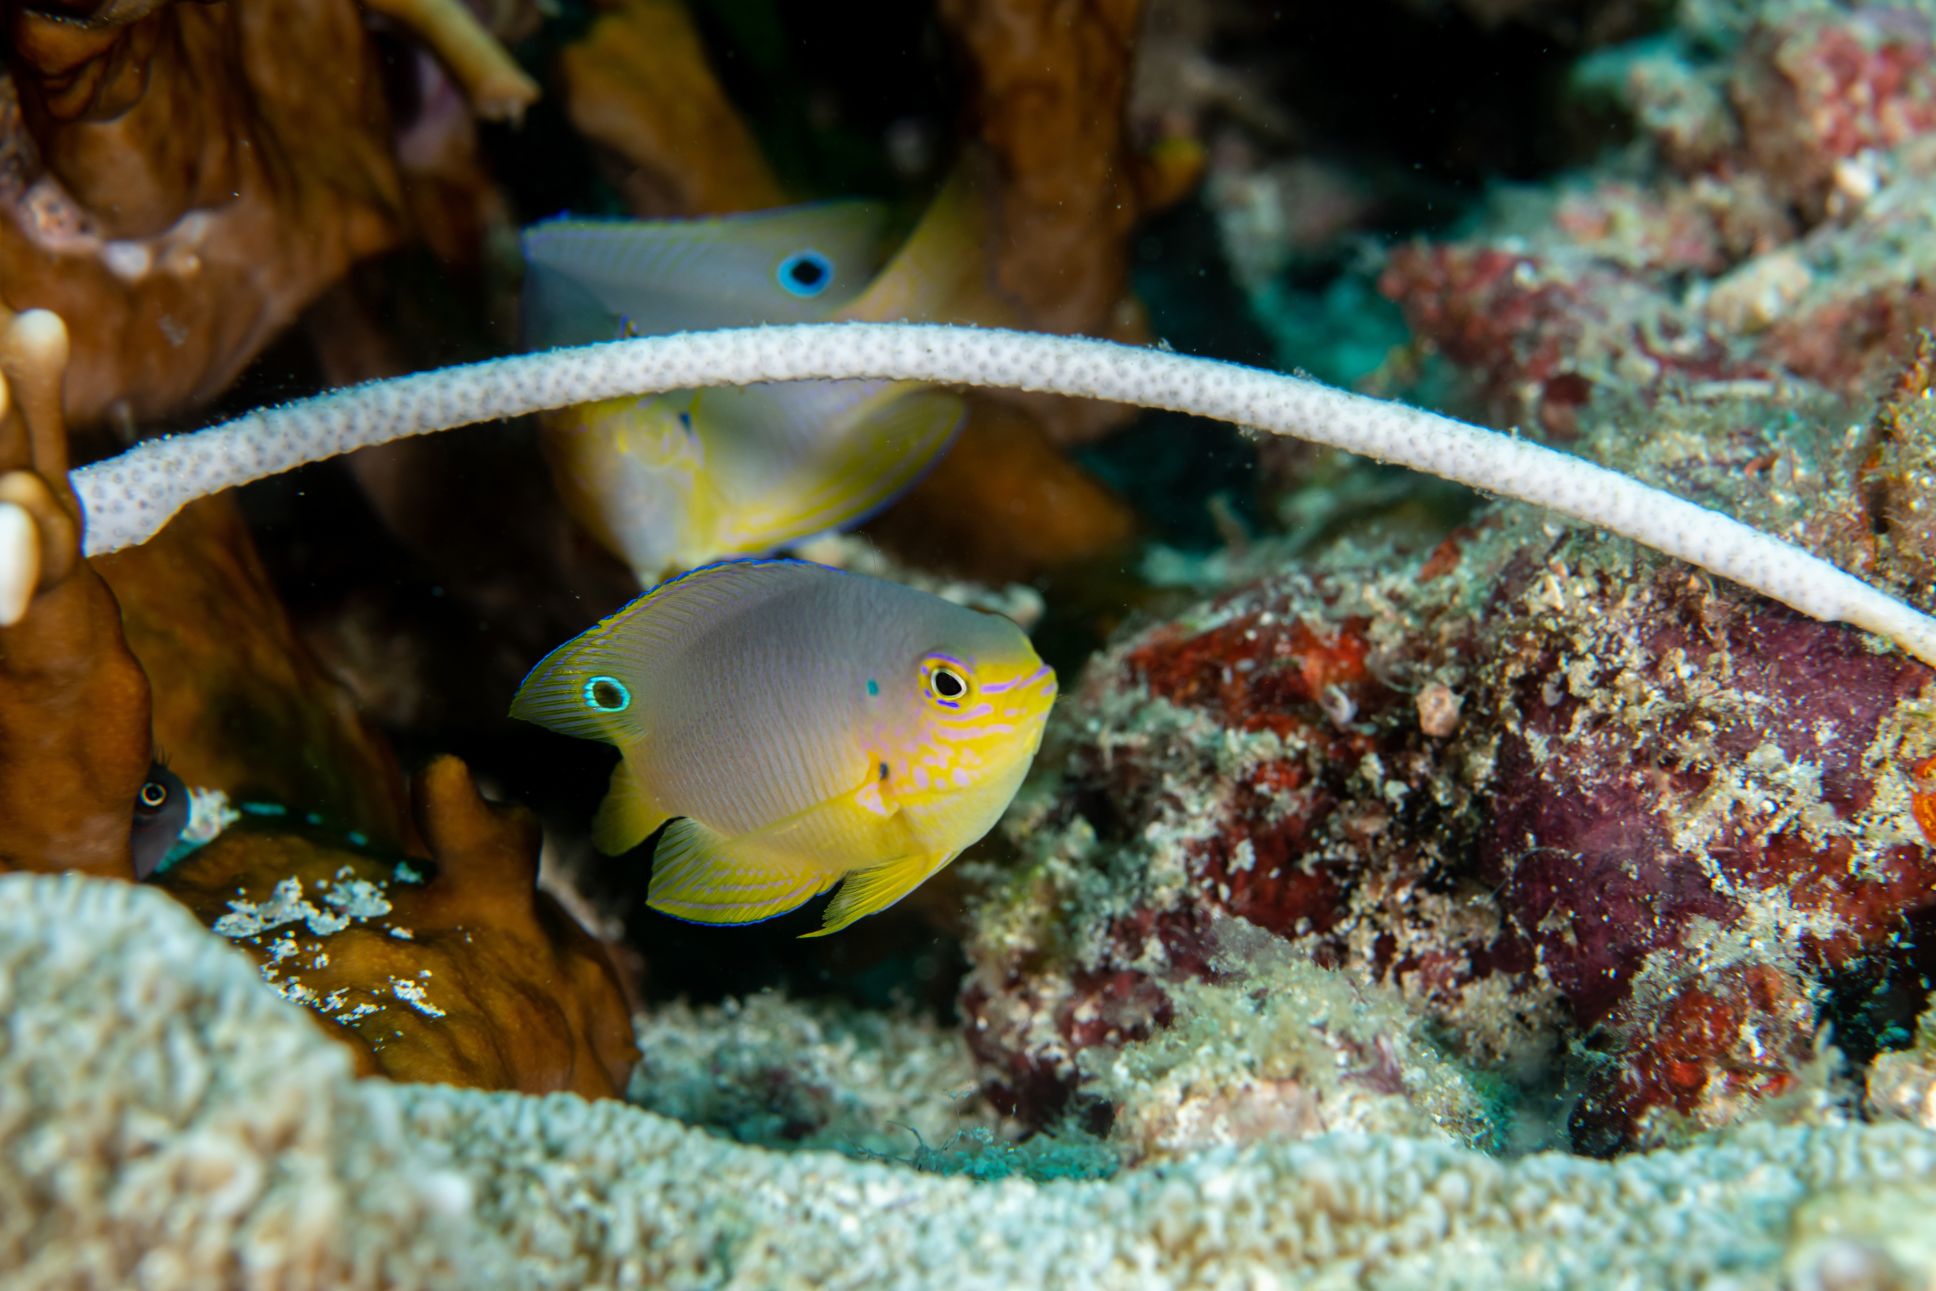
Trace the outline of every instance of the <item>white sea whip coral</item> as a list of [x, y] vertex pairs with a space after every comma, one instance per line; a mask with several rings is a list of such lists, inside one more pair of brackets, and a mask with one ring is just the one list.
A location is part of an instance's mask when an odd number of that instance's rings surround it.
[[1786, 541], [1585, 460], [1446, 417], [1258, 369], [1103, 341], [957, 326], [843, 323], [680, 333], [509, 357], [357, 386], [251, 415], [197, 433], [143, 442], [120, 456], [78, 471], [73, 479], [87, 513], [87, 551], [94, 555], [145, 541], [185, 503], [210, 493], [359, 448], [426, 432], [630, 394], [782, 380], [876, 378], [1047, 392], [1178, 411], [1342, 448], [1547, 508], [1634, 539], [1821, 619], [1847, 622], [1887, 638], [1925, 662], [1936, 666], [1936, 620]]

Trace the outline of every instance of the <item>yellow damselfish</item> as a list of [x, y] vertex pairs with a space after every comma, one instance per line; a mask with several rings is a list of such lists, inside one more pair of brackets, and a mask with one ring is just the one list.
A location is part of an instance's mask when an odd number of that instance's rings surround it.
[[[912, 484], [941, 454], [964, 417], [958, 395], [914, 382], [847, 381], [782, 383], [611, 400], [549, 414], [543, 444], [560, 492], [573, 514], [647, 582], [722, 557], [761, 553], [860, 521]], [[945, 187], [899, 250], [888, 256], [886, 210], [877, 203], [846, 201], [710, 219], [651, 221], [557, 219], [525, 230], [524, 330], [527, 347], [537, 348], [704, 327], [835, 320], [1007, 321], [984, 284], [980, 205], [959, 177]]]
[[817, 935], [834, 932], [901, 899], [989, 830], [1010, 803], [1036, 752], [1056, 693], [1056, 678], [1014, 622], [890, 582], [790, 559], [712, 564], [664, 583], [546, 656], [519, 687], [510, 714], [569, 735], [608, 741], [623, 754], [593, 825], [594, 844], [609, 855], [628, 850], [670, 821], [657, 845], [646, 904], [670, 916], [701, 923], [742, 924], [775, 917], [840, 884]]

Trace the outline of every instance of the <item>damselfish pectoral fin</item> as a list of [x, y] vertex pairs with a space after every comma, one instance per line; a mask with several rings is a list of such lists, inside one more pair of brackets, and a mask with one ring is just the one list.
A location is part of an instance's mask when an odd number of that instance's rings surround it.
[[836, 897], [824, 912], [822, 928], [803, 937], [820, 937], [839, 931], [861, 918], [878, 912], [896, 903], [952, 860], [956, 852], [905, 856], [849, 874]]
[[831, 887], [839, 875], [746, 844], [744, 840], [724, 835], [690, 818], [680, 818], [667, 828], [656, 850], [647, 899], [648, 907], [684, 921], [725, 925], [754, 923], [789, 912]]

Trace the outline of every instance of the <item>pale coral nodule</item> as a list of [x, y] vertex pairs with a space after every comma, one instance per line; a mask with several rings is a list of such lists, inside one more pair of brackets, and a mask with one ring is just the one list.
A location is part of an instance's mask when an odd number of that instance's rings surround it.
[[32, 517], [22, 506], [0, 501], [0, 627], [12, 627], [24, 617], [39, 578], [40, 566], [38, 533]]

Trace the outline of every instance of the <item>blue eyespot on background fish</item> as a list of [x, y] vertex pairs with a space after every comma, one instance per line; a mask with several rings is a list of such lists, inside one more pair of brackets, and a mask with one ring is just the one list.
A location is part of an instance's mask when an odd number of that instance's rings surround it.
[[526, 268], [523, 296], [523, 329], [528, 348], [581, 344], [684, 329], [822, 320], [857, 298], [887, 263], [889, 213], [885, 205], [861, 201], [837, 201], [771, 211], [702, 219], [649, 221], [559, 218], [525, 229], [521, 241]]
[[662, 584], [551, 653], [524, 679], [510, 713], [564, 734], [612, 742], [623, 754], [593, 825], [594, 844], [609, 855], [631, 849], [669, 821], [656, 849], [646, 904], [677, 919], [720, 925], [755, 922], [788, 912], [839, 884], [818, 935], [834, 932], [901, 899], [989, 830], [1007, 807], [1035, 756], [1056, 692], [1056, 678], [1015, 623], [896, 584], [790, 559], [713, 564]]
[[[914, 383], [851, 381], [787, 383], [613, 400], [562, 411], [546, 418], [545, 452], [566, 505], [607, 546], [629, 562], [645, 582], [725, 556], [758, 554], [865, 519], [915, 482], [946, 448], [964, 413], [954, 393]], [[889, 256], [886, 209], [868, 202], [837, 202], [689, 222], [556, 220], [525, 230], [524, 341], [532, 349], [692, 328], [843, 319], [919, 318], [994, 323], [1008, 321], [981, 289], [979, 207], [959, 179], [945, 188], [907, 240]]]

